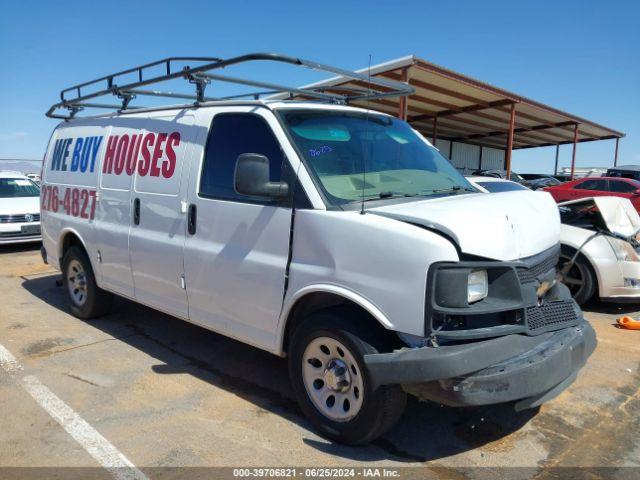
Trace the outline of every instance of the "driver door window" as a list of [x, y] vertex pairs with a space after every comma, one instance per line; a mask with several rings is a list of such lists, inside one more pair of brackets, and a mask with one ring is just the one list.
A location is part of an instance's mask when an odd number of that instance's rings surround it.
[[275, 183], [281, 180], [284, 155], [277, 140], [265, 120], [258, 115], [245, 113], [224, 113], [215, 116], [206, 146], [205, 157], [200, 184], [199, 192], [202, 197], [226, 200], [233, 200], [245, 202], [249, 200], [253, 203], [269, 203], [269, 200], [263, 200], [251, 198], [236, 192], [234, 185], [234, 177], [236, 162], [239, 155], [246, 153], [254, 153], [264, 155], [270, 160], [270, 180]]

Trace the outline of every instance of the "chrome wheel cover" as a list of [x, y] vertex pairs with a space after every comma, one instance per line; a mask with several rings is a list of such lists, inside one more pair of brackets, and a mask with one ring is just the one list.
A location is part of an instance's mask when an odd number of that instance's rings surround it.
[[302, 370], [303, 382], [308, 395], [315, 407], [326, 417], [333, 421], [340, 422], [345, 422], [350, 420], [358, 414], [363, 404], [364, 386], [361, 370], [353, 355], [341, 342], [329, 337], [318, 337], [308, 344], [302, 356]]
[[73, 259], [69, 263], [66, 274], [67, 278], [67, 286], [72, 300], [77, 306], [81, 307], [86, 303], [87, 295], [87, 287], [86, 274], [82, 265], [78, 260]]

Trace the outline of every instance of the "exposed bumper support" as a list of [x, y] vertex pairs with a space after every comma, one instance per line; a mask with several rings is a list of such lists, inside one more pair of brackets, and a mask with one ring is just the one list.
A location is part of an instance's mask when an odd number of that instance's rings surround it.
[[[510, 335], [489, 340], [452, 346], [428, 347], [409, 349], [383, 354], [365, 355], [365, 361], [374, 385], [401, 384], [410, 393], [422, 398], [454, 406], [483, 405], [540, 397], [541, 402], [558, 394], [569, 384], [594, 350], [596, 345], [595, 332], [587, 322], [583, 321], [579, 325], [533, 337], [522, 335]], [[530, 407], [536, 406], [535, 398], [531, 399]], [[522, 402], [521, 408], [530, 408], [524, 406], [527, 402]]]

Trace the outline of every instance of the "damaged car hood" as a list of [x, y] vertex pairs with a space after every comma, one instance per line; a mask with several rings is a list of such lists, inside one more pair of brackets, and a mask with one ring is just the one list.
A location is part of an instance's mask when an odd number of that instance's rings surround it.
[[[591, 197], [559, 203], [558, 206], [568, 210], [574, 215], [574, 218], [581, 218], [588, 219], [591, 224], [595, 227], [628, 238], [636, 235], [640, 229], [640, 216], [631, 203], [627, 198], [608, 196], [601, 197]], [[572, 222], [563, 215], [563, 223], [579, 226]]]
[[465, 194], [398, 204], [368, 209], [367, 212], [422, 226], [440, 233], [454, 241], [463, 253], [504, 261], [514, 260], [528, 257], [539, 253], [559, 243], [560, 225], [558, 208], [552, 197], [546, 192], [513, 191], [493, 194]]

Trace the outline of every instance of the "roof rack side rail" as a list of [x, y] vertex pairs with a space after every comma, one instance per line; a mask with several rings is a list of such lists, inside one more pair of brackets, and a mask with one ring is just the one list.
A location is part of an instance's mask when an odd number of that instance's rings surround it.
[[[363, 73], [354, 72], [308, 60], [272, 53], [254, 53], [225, 59], [210, 57], [170, 57], [121, 71], [63, 89], [60, 93], [60, 101], [51, 106], [46, 113], [46, 117], [69, 120], [86, 108], [96, 108], [111, 109], [116, 112], [144, 108], [129, 105], [137, 96], [148, 96], [194, 100], [196, 104], [207, 102], [249, 97], [257, 99], [267, 94], [289, 93], [291, 97], [298, 95], [335, 103], [347, 103], [352, 100], [359, 100], [393, 96], [406, 96], [413, 93], [415, 89], [406, 83], [375, 77], [371, 78]], [[254, 61], [267, 61], [284, 63], [335, 74], [348, 79], [356, 80], [368, 87], [361, 90], [337, 87], [330, 90], [326, 87], [312, 88], [289, 87], [271, 83], [216, 74], [210, 72], [234, 65]], [[266, 90], [222, 97], [205, 96], [205, 90], [211, 80], [261, 88]], [[181, 78], [196, 86], [196, 94], [192, 95], [175, 92], [156, 90], [144, 90], [140, 88]], [[105, 96], [115, 96], [121, 101], [120, 106], [98, 103], [91, 101]], [[201, 64], [194, 66], [183, 66], [187, 63], [197, 62]], [[133, 74], [137, 76], [136, 81], [130, 81], [130, 77], [124, 78]], [[163, 74], [157, 74], [157, 68], [163, 68]], [[128, 83], [118, 84], [120, 80], [129, 80]], [[150, 75], [150, 69], [155, 69], [155, 75]], [[58, 110], [67, 110], [60, 114]], [[180, 69], [177, 64], [183, 65]]]

